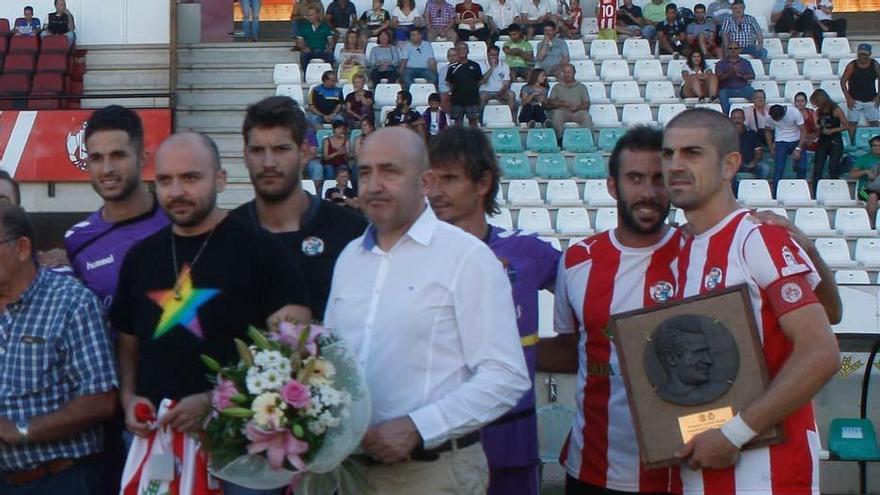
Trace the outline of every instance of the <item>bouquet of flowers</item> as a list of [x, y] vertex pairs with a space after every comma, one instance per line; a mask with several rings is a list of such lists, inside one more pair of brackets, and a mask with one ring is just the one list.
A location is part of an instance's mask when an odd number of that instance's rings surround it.
[[236, 339], [240, 361], [232, 366], [222, 367], [211, 357], [202, 356], [203, 362], [213, 374], [212, 410], [205, 429], [203, 445], [211, 457], [211, 472], [215, 477], [252, 489], [271, 489], [304, 483], [304, 491], [330, 493], [356, 481], [340, 465], [357, 447], [369, 424], [369, 395], [355, 357], [340, 342], [319, 326], [298, 324], [292, 321], [282, 320], [272, 323], [268, 334], [251, 327], [248, 332], [252, 345]]

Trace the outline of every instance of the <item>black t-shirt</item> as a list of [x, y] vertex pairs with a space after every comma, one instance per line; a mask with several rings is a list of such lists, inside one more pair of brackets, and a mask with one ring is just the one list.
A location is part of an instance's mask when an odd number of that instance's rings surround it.
[[50, 13], [48, 16], [47, 30], [52, 34], [58, 35], [65, 34], [69, 31], [68, 24], [69, 15], [67, 13], [59, 15], [56, 13]]
[[[363, 216], [347, 208], [322, 200], [318, 196], [309, 195], [310, 201], [309, 208], [305, 214], [299, 231], [269, 234], [290, 249], [302, 272], [306, 278], [311, 298], [310, 306], [313, 318], [322, 321], [329, 294], [333, 271], [337, 258], [348, 243], [363, 234], [367, 226], [367, 222]], [[256, 224], [259, 224], [255, 203], [251, 201], [236, 208], [232, 213], [249, 219]]]
[[451, 85], [451, 101], [453, 105], [460, 106], [478, 106], [480, 103], [479, 92], [480, 82], [483, 76], [480, 65], [473, 61], [469, 60], [463, 64], [454, 64], [449, 67], [447, 72], [446, 79]]
[[410, 110], [405, 113], [399, 108], [396, 108], [388, 113], [384, 125], [387, 127], [403, 125], [410, 125], [422, 121], [422, 116], [414, 110]]
[[201, 255], [190, 270], [191, 284], [187, 284], [184, 265], [190, 265], [209, 234], [190, 237], [174, 236], [180, 275], [180, 301], [174, 298], [175, 274], [171, 252], [172, 232], [169, 226], [140, 242], [127, 253], [121, 268], [117, 293], [109, 314], [113, 327], [139, 339], [136, 393], [150, 399], [156, 406], [164, 398], [177, 399], [210, 389], [206, 369], [199, 358], [201, 354], [210, 355], [223, 365], [233, 364], [238, 358], [233, 338], [245, 339], [249, 324], [264, 329], [267, 318], [283, 306], [290, 304], [308, 306], [309, 299], [304, 277], [290, 252], [260, 229], [235, 215], [228, 215], [215, 229]]

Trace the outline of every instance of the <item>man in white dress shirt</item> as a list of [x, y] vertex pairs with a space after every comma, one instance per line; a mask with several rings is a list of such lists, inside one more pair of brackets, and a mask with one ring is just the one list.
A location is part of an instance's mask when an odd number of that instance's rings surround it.
[[371, 462], [367, 462], [366, 477], [372, 493], [403, 495], [435, 493], [484, 494], [488, 484], [487, 463], [477, 431], [512, 408], [531, 385], [520, 345], [510, 284], [501, 264], [482, 240], [438, 219], [426, 203], [425, 195], [433, 179], [423, 138], [405, 128], [387, 128], [376, 132], [365, 142], [359, 157], [360, 192], [364, 210], [371, 223], [365, 235], [351, 242], [338, 258], [324, 323], [351, 346], [363, 366], [372, 401], [371, 426], [361, 444]]

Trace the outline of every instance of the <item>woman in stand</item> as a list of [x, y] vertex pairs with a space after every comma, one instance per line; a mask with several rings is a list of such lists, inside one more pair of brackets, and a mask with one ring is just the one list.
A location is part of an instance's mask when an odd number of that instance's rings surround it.
[[814, 197], [819, 181], [822, 177], [825, 165], [826, 158], [829, 162], [829, 177], [837, 179], [841, 174], [840, 166], [844, 148], [842, 133], [849, 130], [849, 125], [844, 111], [836, 104], [832, 100], [825, 90], [818, 89], [810, 96], [810, 102], [816, 109], [815, 114], [819, 132], [813, 172], [812, 185]]
[[419, 28], [420, 17], [415, 5], [414, 0], [397, 0], [397, 4], [392, 13], [392, 18], [391, 25], [394, 29], [394, 39], [398, 42], [407, 42], [409, 39], [409, 34], [411, 30]]
[[383, 8], [383, 0], [373, 0], [371, 9], [364, 11], [359, 20], [361, 27], [362, 44], [365, 45], [369, 37], [377, 37], [381, 31], [391, 28], [391, 16], [389, 12]]
[[803, 117], [806, 134], [804, 140], [806, 151], [815, 152], [818, 147], [819, 132], [816, 112], [812, 109], [807, 107], [807, 95], [803, 92], [798, 92], [794, 97], [794, 106], [799, 110]]
[[41, 36], [56, 35], [65, 35], [71, 45], [75, 42], [75, 24], [73, 14], [67, 9], [65, 0], [55, 0], [54, 4], [56, 11], [49, 14], [45, 28], [41, 33]]
[[324, 169], [324, 178], [327, 180], [334, 178], [338, 167], [348, 165], [350, 157], [349, 148], [348, 129], [346, 124], [342, 121], [335, 121], [332, 125], [332, 134], [323, 140], [322, 147], [322, 162]]
[[520, 123], [527, 123], [529, 127], [539, 126], [543, 126], [547, 118], [544, 106], [546, 103], [549, 90], [546, 74], [543, 69], [534, 69], [529, 74], [526, 85], [522, 87], [520, 97], [522, 103], [518, 119]]
[[694, 51], [688, 56], [687, 65], [682, 71], [683, 83], [681, 89], [681, 96], [684, 98], [698, 98], [700, 103], [717, 101], [718, 91], [718, 78], [707, 66], [702, 54], [698, 51]]
[[370, 80], [374, 87], [381, 82], [382, 79], [386, 79], [390, 83], [396, 83], [398, 78], [399, 54], [397, 47], [391, 44], [391, 33], [386, 30], [379, 33], [377, 46], [373, 47], [369, 55], [368, 64], [370, 68]]
[[363, 46], [360, 41], [357, 31], [351, 28], [345, 35], [343, 47], [340, 53], [340, 58], [339, 79], [347, 81], [353, 81], [355, 75], [366, 72], [366, 59]]

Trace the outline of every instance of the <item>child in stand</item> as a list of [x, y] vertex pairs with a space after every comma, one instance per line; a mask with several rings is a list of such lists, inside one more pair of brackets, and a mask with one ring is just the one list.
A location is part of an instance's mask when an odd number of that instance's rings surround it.
[[447, 127], [448, 123], [448, 115], [440, 108], [441, 102], [441, 96], [437, 93], [433, 93], [429, 95], [428, 101], [429, 107], [424, 111], [423, 115], [427, 137], [429, 141], [435, 137]]
[[583, 17], [583, 13], [578, 0], [569, 0], [567, 7], [567, 11], [564, 15], [561, 25], [561, 29], [564, 37], [570, 39], [576, 39], [580, 38], [580, 30]]
[[617, 0], [598, 0], [596, 11], [597, 22], [599, 31], [598, 35], [598, 39], [617, 40], [616, 20], [617, 18]]
[[347, 166], [350, 158], [349, 152], [348, 129], [347, 125], [342, 121], [334, 121], [332, 125], [332, 134], [323, 141], [322, 146], [323, 152], [322, 157], [322, 161], [324, 168], [324, 178], [327, 180], [334, 178], [336, 169], [341, 166]]

